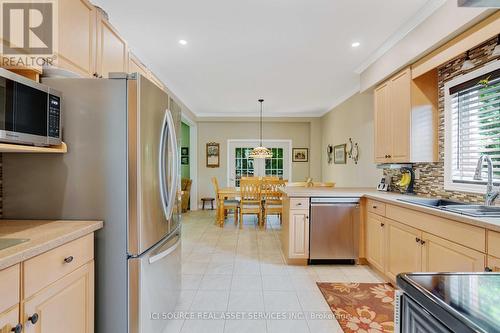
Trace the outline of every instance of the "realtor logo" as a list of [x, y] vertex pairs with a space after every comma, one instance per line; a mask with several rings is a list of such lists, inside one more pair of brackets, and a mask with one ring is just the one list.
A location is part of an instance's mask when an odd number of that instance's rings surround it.
[[8, 62], [7, 67], [10, 63], [13, 67], [23, 65], [43, 65], [54, 58], [57, 33], [57, 5], [56, 0], [41, 0], [37, 1], [23, 0], [0, 0], [1, 14], [2, 22], [1, 26], [2, 48], [2, 63]]

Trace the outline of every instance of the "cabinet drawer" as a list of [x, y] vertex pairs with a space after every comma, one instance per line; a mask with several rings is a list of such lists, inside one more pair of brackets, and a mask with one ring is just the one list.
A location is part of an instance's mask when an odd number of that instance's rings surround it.
[[290, 209], [308, 209], [309, 207], [309, 198], [291, 198], [290, 201]]
[[500, 258], [500, 233], [492, 231], [488, 231], [488, 254], [494, 256], [498, 258]]
[[19, 303], [20, 291], [20, 264], [15, 265], [0, 271], [0, 313], [4, 312], [9, 308], [18, 303]]
[[386, 207], [385, 203], [369, 199], [367, 201], [367, 210], [370, 212], [383, 216], [385, 216], [386, 212]]
[[24, 282], [25, 298], [29, 297], [38, 291], [52, 283], [93, 259], [93, 233], [61, 246], [24, 262]]

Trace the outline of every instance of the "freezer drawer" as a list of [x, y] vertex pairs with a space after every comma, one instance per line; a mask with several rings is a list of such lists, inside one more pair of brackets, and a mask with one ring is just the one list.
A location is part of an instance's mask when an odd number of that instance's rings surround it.
[[130, 258], [128, 263], [129, 277], [129, 333], [163, 332], [168, 322], [161, 318], [163, 314], [174, 311], [176, 305], [179, 297], [181, 286], [181, 242], [180, 233], [176, 232], [171, 236], [165, 239], [155, 246], [150, 250], [137, 258]]

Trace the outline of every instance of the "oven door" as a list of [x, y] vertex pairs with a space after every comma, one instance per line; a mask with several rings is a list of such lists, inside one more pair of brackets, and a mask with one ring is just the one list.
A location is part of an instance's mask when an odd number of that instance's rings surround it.
[[6, 142], [43, 145], [47, 145], [48, 119], [48, 92], [35, 88], [33, 84], [27, 82], [23, 83], [8, 77], [10, 75], [2, 73], [0, 80], [0, 141]]

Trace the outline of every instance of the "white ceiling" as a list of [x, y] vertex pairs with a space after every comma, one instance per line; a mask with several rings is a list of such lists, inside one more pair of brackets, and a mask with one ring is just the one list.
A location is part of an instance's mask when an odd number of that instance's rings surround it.
[[[107, 11], [112, 22], [128, 42], [133, 52], [142, 59], [197, 116], [258, 116], [258, 98], [265, 98], [265, 116], [319, 116], [353, 94], [359, 86], [359, 75], [354, 72], [373, 58], [374, 54], [389, 41], [407, 32], [408, 24], [438, 0], [240, 0], [96, 0], [95, 3]], [[183, 47], [177, 42], [181, 39], [188, 40], [188, 45]], [[357, 49], [350, 46], [355, 40], [362, 44]]]

